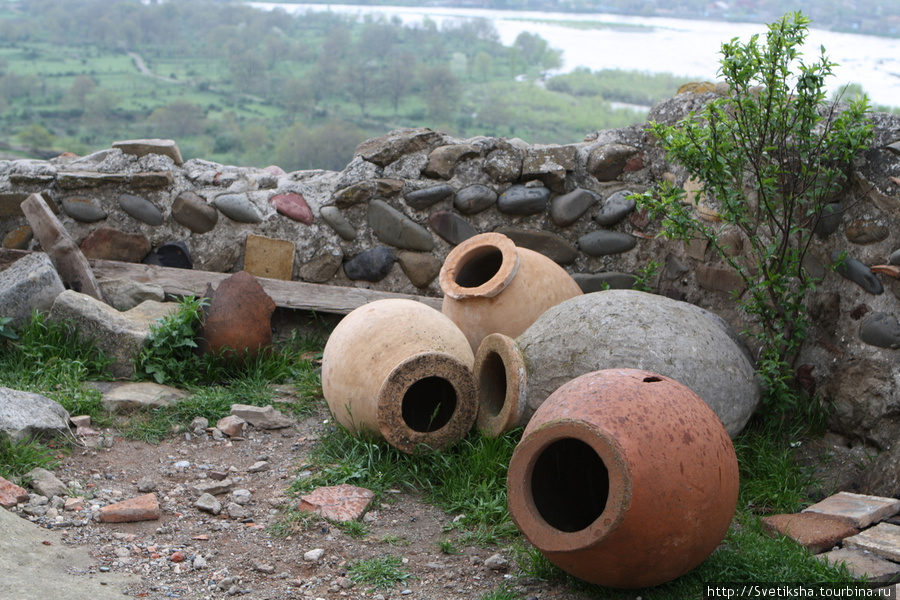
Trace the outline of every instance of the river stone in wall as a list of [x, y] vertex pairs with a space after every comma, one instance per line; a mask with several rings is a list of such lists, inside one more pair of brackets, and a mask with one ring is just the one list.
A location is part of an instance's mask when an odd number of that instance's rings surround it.
[[732, 438], [740, 432], [760, 403], [761, 391], [749, 353], [733, 330], [718, 316], [693, 305], [652, 294], [631, 290], [610, 290], [575, 297], [548, 310], [516, 341], [528, 361], [528, 410], [533, 410], [556, 389], [574, 377], [598, 370], [616, 368], [633, 368], [646, 370], [670, 377], [689, 387], [715, 411]]

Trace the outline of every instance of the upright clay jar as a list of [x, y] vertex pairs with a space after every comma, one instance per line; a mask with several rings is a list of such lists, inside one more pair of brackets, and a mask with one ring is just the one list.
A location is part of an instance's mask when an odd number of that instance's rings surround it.
[[440, 448], [465, 436], [471, 428], [477, 413], [476, 396], [472, 368], [474, 356], [466, 338], [454, 323], [439, 311], [413, 300], [391, 299], [372, 302], [354, 310], [339, 323], [330, 336], [324, 350], [321, 373], [323, 394], [335, 419], [351, 433], [383, 438], [402, 451], [412, 453], [420, 447]]
[[738, 465], [730, 438], [711, 409], [688, 388], [671, 379], [646, 371], [631, 369], [611, 369], [582, 375], [555, 391], [535, 413], [511, 459], [508, 474], [508, 500], [510, 515], [527, 539], [552, 562], [575, 577], [600, 585], [619, 588], [635, 588], [659, 585], [683, 575], [703, 562], [724, 538], [733, 517], [738, 495]]
[[501, 333], [514, 338], [523, 332], [547, 309], [582, 293], [580, 287], [564, 269], [547, 257], [537, 252], [516, 246], [508, 237], [498, 233], [484, 233], [468, 239], [457, 246], [448, 255], [440, 272], [440, 284], [444, 294], [442, 312], [455, 322], [466, 335], [474, 352], [484, 337], [492, 333]]

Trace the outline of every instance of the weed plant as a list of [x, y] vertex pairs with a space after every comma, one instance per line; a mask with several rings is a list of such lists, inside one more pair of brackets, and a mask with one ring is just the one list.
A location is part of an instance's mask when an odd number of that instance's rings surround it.
[[0, 435], [0, 476], [17, 484], [24, 484], [25, 474], [34, 468], [40, 467], [47, 469], [53, 469], [57, 462], [54, 450], [50, 448], [38, 440], [34, 439], [28, 439], [20, 441], [15, 441], [4, 435]]
[[132, 417], [123, 428], [123, 433], [129, 437], [155, 443], [180, 431], [196, 417], [204, 417], [212, 424], [229, 413], [232, 404], [270, 405], [274, 397], [273, 384], [293, 384], [297, 399], [284, 405], [297, 415], [307, 414], [313, 410], [315, 401], [321, 394], [319, 378], [311, 359], [321, 354], [323, 335], [302, 336], [295, 330], [290, 337], [275, 344], [268, 350], [236, 362], [223, 353], [197, 353], [197, 339], [202, 320], [205, 299], [187, 297], [180, 301], [179, 309], [151, 328], [151, 337], [135, 360], [136, 377], [152, 379], [157, 382], [180, 387], [191, 393], [189, 397], [175, 404]]
[[413, 576], [403, 568], [402, 558], [395, 556], [387, 555], [382, 557], [360, 560], [350, 563], [347, 571], [350, 578], [358, 584], [370, 587], [369, 592], [380, 589], [391, 589], [398, 583], [405, 581]]
[[94, 343], [80, 339], [74, 328], [70, 325], [49, 320], [45, 315], [35, 312], [27, 322], [16, 332], [17, 338], [0, 344], [0, 385], [14, 389], [42, 394], [58, 402], [72, 415], [90, 415], [95, 423], [101, 424], [109, 421], [100, 404], [100, 392], [92, 387], [84, 385], [84, 381], [100, 381], [112, 379], [108, 369], [112, 361], [99, 350]]

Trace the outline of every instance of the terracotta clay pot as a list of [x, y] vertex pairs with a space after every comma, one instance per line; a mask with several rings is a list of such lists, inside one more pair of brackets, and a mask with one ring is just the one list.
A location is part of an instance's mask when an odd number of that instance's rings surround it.
[[670, 581], [690, 571], [706, 559], [723, 539], [733, 517], [738, 495], [738, 465], [731, 441], [715, 414], [696, 394], [672, 379], [645, 371], [630, 369], [611, 369], [583, 375], [558, 389], [535, 414], [513, 454], [508, 471], [508, 500], [510, 515], [527, 539], [553, 563], [580, 579], [600, 585], [623, 588], [649, 587]]
[[496, 332], [515, 337], [522, 333], [547, 309], [582, 292], [579, 286], [565, 270], [546, 256], [525, 248], [518, 247], [507, 237], [498, 233], [485, 233], [470, 238], [455, 247], [448, 255], [441, 270], [439, 281], [444, 294], [442, 312], [453, 320], [467, 336], [474, 353], [484, 336]]
[[639, 368], [671, 377], [692, 389], [714, 410], [732, 437], [741, 431], [760, 402], [761, 392], [751, 355], [733, 329], [719, 317], [694, 305], [635, 290], [610, 290], [577, 296], [550, 308], [516, 340], [501, 334], [491, 334], [484, 339], [476, 354], [475, 365], [479, 407], [478, 428], [487, 435], [497, 436], [505, 431], [525, 425], [543, 401], [563, 384], [585, 373], [612, 368]]
[[276, 307], [275, 303], [254, 276], [244, 271], [240, 271], [223, 280], [214, 291], [209, 284], [206, 293], [209, 303], [204, 309], [203, 323], [198, 334], [198, 347], [201, 352], [220, 353], [226, 359], [238, 365], [243, 363], [245, 359], [266, 351], [270, 348], [272, 341], [271, 317]]
[[383, 438], [402, 451], [412, 453], [420, 446], [440, 448], [465, 436], [473, 425], [477, 412], [474, 377], [471, 369], [474, 357], [466, 338], [451, 320], [438, 311], [417, 301], [402, 299], [390, 299], [372, 302], [356, 309], [342, 319], [330, 336], [324, 350], [321, 374], [323, 393], [333, 415], [351, 433]]

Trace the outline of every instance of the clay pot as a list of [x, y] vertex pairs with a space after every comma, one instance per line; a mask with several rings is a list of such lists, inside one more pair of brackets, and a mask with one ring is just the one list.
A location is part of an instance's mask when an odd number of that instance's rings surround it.
[[604, 586], [624, 588], [650, 587], [675, 579], [699, 565], [721, 542], [733, 518], [739, 488], [738, 467], [732, 443], [715, 414], [696, 394], [670, 378], [635, 369], [613, 369], [586, 374], [562, 386], [536, 411], [511, 459], [508, 474], [508, 501], [511, 517], [529, 541], [553, 563], [578, 578]]
[[356, 309], [342, 319], [330, 336], [324, 350], [321, 374], [323, 393], [333, 415], [350, 433], [383, 438], [402, 451], [412, 453], [420, 446], [440, 448], [465, 436], [473, 425], [477, 412], [474, 377], [471, 369], [474, 357], [466, 338], [451, 320], [436, 310], [415, 300], [389, 299], [372, 302]]
[[546, 310], [565, 300], [582, 294], [580, 287], [564, 269], [546, 256], [525, 248], [518, 247], [507, 237], [498, 233], [485, 233], [470, 238], [455, 247], [448, 255], [441, 270], [439, 281], [444, 294], [442, 312], [453, 320], [466, 335], [474, 352], [484, 337], [491, 333], [499, 332], [512, 337], [518, 336]]
[[220, 353], [223, 357], [237, 364], [242, 364], [245, 358], [252, 357], [269, 348], [272, 342], [271, 318], [276, 306], [274, 302], [255, 277], [243, 270], [223, 280], [214, 291], [208, 285], [206, 295], [209, 299], [209, 304], [205, 307], [203, 323], [199, 332], [198, 346], [201, 352]]
[[694, 305], [635, 290], [609, 290], [575, 297], [551, 308], [515, 340], [500, 334], [491, 334], [484, 339], [476, 354], [475, 365], [479, 407], [478, 428], [488, 435], [497, 436], [505, 431], [525, 425], [544, 400], [564, 383], [585, 373], [610, 368], [640, 368], [670, 377], [689, 387], [714, 410], [732, 437], [740, 432], [761, 401], [761, 389], [756, 376], [752, 357], [733, 329], [719, 317]]

